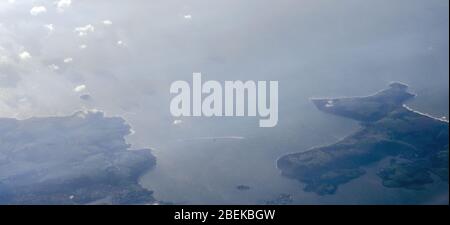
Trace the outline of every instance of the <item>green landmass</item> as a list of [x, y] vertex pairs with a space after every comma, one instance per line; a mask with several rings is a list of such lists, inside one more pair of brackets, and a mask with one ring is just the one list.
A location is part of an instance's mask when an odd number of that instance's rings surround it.
[[313, 99], [312, 101], [318, 109], [324, 112], [360, 121], [361, 127], [358, 131], [338, 142], [327, 146], [313, 148], [304, 152], [295, 153], [282, 156], [277, 162], [277, 166], [285, 176], [296, 179], [305, 184], [305, 191], [314, 192], [320, 195], [333, 194], [337, 191], [339, 185], [346, 183], [365, 174], [363, 167], [388, 157], [401, 159], [403, 162], [392, 161], [387, 167], [381, 168], [378, 174], [384, 186], [392, 188], [424, 189], [425, 185], [434, 182], [430, 174], [435, 174], [441, 179], [448, 182], [448, 169], [449, 135], [448, 121], [438, 119], [413, 111], [402, 104], [415, 95], [407, 92], [407, 86], [400, 83], [392, 83], [389, 87], [373, 95], [364, 97], [334, 98]]

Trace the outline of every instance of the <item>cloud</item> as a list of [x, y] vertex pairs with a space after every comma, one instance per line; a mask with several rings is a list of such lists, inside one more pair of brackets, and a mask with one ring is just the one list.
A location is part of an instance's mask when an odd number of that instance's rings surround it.
[[70, 7], [72, 2], [70, 1], [72, 0], [61, 0], [57, 2], [56, 3], [56, 4], [58, 12], [63, 12], [68, 8]]
[[191, 14], [187, 14], [182, 17], [185, 19], [192, 19], [192, 15]]
[[94, 32], [95, 29], [93, 25], [89, 24], [88, 25], [80, 27], [77, 27], [73, 30], [78, 33], [79, 36], [86, 36], [88, 33], [93, 32]]
[[112, 25], [112, 21], [108, 20], [105, 20], [101, 22], [105, 25]]
[[22, 60], [26, 60], [31, 58], [31, 54], [29, 52], [25, 51], [24, 51], [19, 54], [19, 58]]
[[81, 92], [85, 90], [86, 89], [86, 85], [83, 84], [81, 85], [76, 86], [73, 90], [76, 92]]
[[181, 120], [174, 120], [173, 123], [173, 125], [179, 125], [183, 123], [183, 121]]
[[[167, 104], [169, 82], [176, 80], [184, 80], [189, 71], [204, 68], [211, 80], [237, 79], [256, 80], [282, 79], [285, 86], [279, 97], [299, 103], [285, 108], [285, 116], [291, 116], [285, 131], [302, 132], [297, 124], [306, 124], [299, 127], [315, 126], [315, 114], [308, 120], [310, 109], [307, 97], [324, 94], [319, 90], [329, 90], [325, 95], [344, 91], [360, 93], [390, 79], [416, 82], [418, 89], [426, 91], [430, 87], [436, 87], [435, 92], [447, 91], [442, 95], [429, 93], [442, 98], [429, 103], [436, 107], [436, 114], [448, 114], [448, 109], [439, 106], [448, 106], [448, 67], [448, 34], [440, 31], [446, 31], [448, 9], [448, 2], [411, 0], [411, 4], [393, 3], [387, 4], [376, 1], [357, 3], [345, 0], [338, 4], [310, 0], [302, 1], [289, 0], [292, 4], [281, 4], [251, 0], [246, 6], [237, 4], [215, 2], [207, 5], [195, 3], [178, 8], [164, 0], [141, 1], [137, 4], [117, 0], [99, 1], [72, 1], [72, 5], [63, 14], [57, 13], [56, 0], [49, 1], [35, 0], [16, 0], [15, 5], [11, 5], [5, 0], [0, 0], [0, 42], [5, 49], [4, 60], [12, 64], [8, 69], [16, 74], [1, 78], [8, 86], [20, 79], [17, 86], [0, 90], [1, 98], [13, 104], [24, 96], [28, 97], [30, 106], [4, 106], [0, 103], [0, 116], [16, 116], [22, 119], [33, 116], [58, 115], [86, 107], [98, 107], [112, 114], [125, 115], [130, 122], [136, 126], [137, 134], [129, 141], [153, 145], [159, 145], [187, 135], [198, 136], [210, 135], [215, 136], [237, 132], [240, 136], [251, 132], [253, 137], [259, 137], [259, 131], [238, 120], [200, 120], [192, 127], [187, 120], [180, 126], [172, 125], [174, 118], [168, 119], [167, 110], [158, 106]], [[87, 103], [78, 97], [88, 92], [74, 92], [73, 87], [85, 83], [95, 100]], [[80, 39], [73, 28], [92, 23], [96, 30]], [[28, 14], [31, 6], [44, 5], [49, 12], [35, 17]], [[33, 54], [30, 63], [24, 63], [17, 55], [23, 50]], [[404, 29], [405, 18], [410, 18], [405, 22], [417, 24], [422, 30]], [[43, 24], [54, 24], [55, 31], [49, 38]], [[48, 72], [50, 63], [60, 66], [58, 73]], [[124, 48], [118, 45], [117, 40], [123, 40], [128, 47]], [[104, 25], [103, 20], [112, 20], [113, 26]], [[432, 53], [425, 50], [430, 45], [434, 46]], [[73, 63], [63, 61], [68, 57], [73, 57]], [[158, 19], [143, 21], [149, 15]], [[305, 110], [304, 116], [296, 116], [299, 111]], [[339, 74], [344, 74], [346, 82], [341, 80]], [[429, 76], [420, 76], [425, 71], [429, 71]], [[279, 138], [290, 132], [281, 132]], [[314, 89], [319, 83], [322, 89]], [[81, 51], [80, 45], [88, 48]], [[210, 127], [221, 127], [211, 131]], [[363, 17], [367, 20], [357, 20]]]
[[47, 29], [48, 29], [49, 32], [53, 32], [54, 30], [55, 29], [53, 24], [47, 24], [43, 26]]
[[40, 14], [48, 12], [47, 11], [47, 9], [43, 6], [35, 6], [30, 10], [30, 14], [34, 16], [36, 16]]
[[56, 64], [52, 64], [48, 66], [50, 70], [57, 71], [55, 70], [59, 70], [59, 66], [55, 65]]
[[73, 62], [73, 58], [72, 58], [68, 57], [70, 58], [66, 58], [62, 61], [65, 63], [69, 63]]

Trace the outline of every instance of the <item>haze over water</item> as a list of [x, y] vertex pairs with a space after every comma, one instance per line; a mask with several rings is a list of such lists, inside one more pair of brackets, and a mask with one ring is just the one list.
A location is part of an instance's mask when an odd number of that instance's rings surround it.
[[[17, 0], [0, 2], [0, 117], [27, 118], [37, 116], [61, 116], [85, 109], [99, 109], [108, 116], [117, 115], [123, 117], [132, 127], [134, 134], [127, 137], [127, 141], [135, 148], [151, 147], [157, 158], [157, 166], [141, 178], [141, 185], [155, 191], [154, 196], [159, 200], [177, 203], [213, 203], [238, 204], [263, 203], [283, 193], [293, 194], [295, 204], [348, 203], [442, 203], [448, 200], [448, 184], [435, 183], [425, 191], [417, 191], [386, 188], [381, 185], [375, 169], [364, 176], [339, 187], [336, 195], [319, 197], [313, 193], [302, 192], [302, 183], [282, 177], [275, 166], [276, 159], [285, 153], [303, 151], [315, 146], [333, 143], [358, 129], [356, 122], [319, 112], [309, 101], [309, 97], [350, 96], [368, 95], [386, 87], [390, 81], [405, 82], [418, 97], [406, 104], [414, 109], [438, 117], [448, 117], [449, 87], [448, 0], [436, 0], [360, 1], [356, 0], [332, 1], [317, 0], [249, 1], [190, 1], [160, 0], [127, 2], [115, 0], [75, 0], [61, 11], [52, 1]], [[193, 72], [201, 72], [204, 80], [279, 80], [279, 122], [275, 128], [258, 128], [258, 118], [173, 118], [169, 112], [170, 84], [177, 79], [191, 81]], [[33, 15], [30, 9], [42, 5], [47, 11]], [[238, 191], [236, 185], [249, 185], [250, 190]]]

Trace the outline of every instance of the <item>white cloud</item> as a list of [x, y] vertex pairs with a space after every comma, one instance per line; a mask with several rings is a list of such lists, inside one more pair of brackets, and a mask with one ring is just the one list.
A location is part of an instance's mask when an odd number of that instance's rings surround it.
[[70, 7], [72, 2], [70, 1], [72, 0], [61, 0], [57, 2], [56, 1], [56, 5], [59, 12], [63, 12], [66, 9]]
[[105, 25], [112, 25], [112, 21], [108, 20], [104, 20], [102, 23]]
[[87, 45], [83, 44], [78, 47], [81, 49], [86, 49], [87, 47]]
[[8, 2], [12, 4], [15, 3], [15, 0], [8, 0]]
[[178, 125], [183, 123], [183, 121], [181, 120], [174, 120], [173, 123], [173, 125]]
[[54, 27], [53, 24], [47, 24], [43, 26], [48, 29], [50, 32], [54, 31]]
[[59, 70], [59, 66], [58, 66], [54, 64], [50, 64], [52, 65], [49, 65], [49, 69], [54, 71]]
[[35, 6], [30, 10], [30, 14], [34, 16], [36, 16], [43, 13], [47, 12], [47, 9], [43, 6]]
[[192, 15], [190, 14], [186, 14], [188, 15], [184, 15], [184, 19], [192, 19]]
[[76, 92], [81, 92], [85, 90], [86, 89], [86, 85], [83, 84], [81, 85], [76, 86], [73, 90]]
[[89, 24], [88, 25], [81, 27], [77, 27], [73, 30], [78, 33], [79, 36], [85, 36], [90, 32], [94, 32], [95, 29], [93, 25]]
[[31, 58], [31, 54], [29, 52], [25, 51], [24, 51], [19, 54], [19, 58], [23, 60], [29, 59]]
[[73, 58], [66, 58], [62, 61], [65, 63], [71, 63], [73, 60]]

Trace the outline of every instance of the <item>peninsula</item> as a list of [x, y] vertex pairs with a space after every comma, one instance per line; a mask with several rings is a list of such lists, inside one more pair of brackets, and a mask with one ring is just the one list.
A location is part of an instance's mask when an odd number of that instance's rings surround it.
[[407, 91], [408, 86], [401, 83], [395, 82], [390, 84], [388, 88], [380, 91], [373, 95], [361, 97], [330, 98], [311, 99], [316, 107], [321, 111], [359, 121], [361, 127], [358, 131], [331, 145], [313, 148], [306, 151], [285, 155], [279, 158], [277, 165], [283, 175], [297, 180], [305, 184], [304, 191], [314, 192], [320, 195], [334, 194], [339, 186], [365, 174], [364, 166], [386, 159], [390, 159], [388, 164], [379, 170], [378, 174], [384, 187], [415, 189], [421, 189], [434, 181], [433, 174], [448, 183], [449, 133], [448, 121], [432, 117], [412, 110], [405, 106], [404, 102], [415, 96]]

